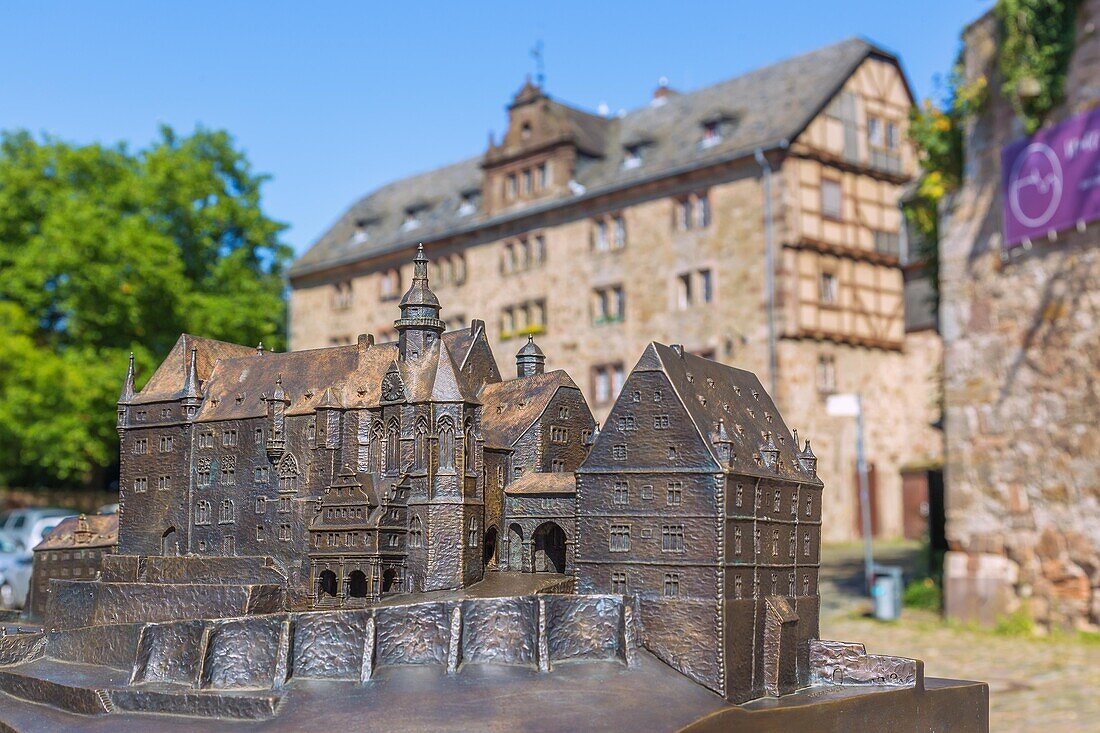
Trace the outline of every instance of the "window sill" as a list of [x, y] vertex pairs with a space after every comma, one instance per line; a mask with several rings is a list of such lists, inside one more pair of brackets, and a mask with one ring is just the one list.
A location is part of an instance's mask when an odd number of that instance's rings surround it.
[[546, 333], [546, 325], [525, 326], [525, 328], [513, 331], [501, 331], [501, 340], [507, 340], [518, 337], [542, 335]]

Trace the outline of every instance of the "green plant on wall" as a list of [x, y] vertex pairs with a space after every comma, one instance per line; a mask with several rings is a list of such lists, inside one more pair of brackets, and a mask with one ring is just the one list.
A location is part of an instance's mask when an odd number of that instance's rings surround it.
[[[916, 190], [903, 207], [911, 234], [911, 250], [916, 258], [926, 263], [938, 301], [939, 202], [961, 184], [964, 161], [964, 131], [967, 121], [978, 113], [987, 95], [987, 79], [982, 75], [967, 81], [961, 57], [956, 60], [938, 102], [928, 99], [911, 113], [910, 137], [916, 148], [921, 168], [921, 174]], [[1067, 70], [1074, 46], [1077, 10], [1080, 0], [998, 0], [994, 9], [999, 35], [998, 65], [1003, 79], [1002, 93], [1011, 101], [1029, 133], [1037, 130], [1052, 109], [1063, 101]]]
[[1000, 33], [999, 67], [1004, 80], [1003, 92], [1012, 103], [1029, 133], [1036, 131], [1042, 124], [1048, 113], [1064, 100], [1066, 74], [1074, 46], [1077, 12], [1080, 0], [999, 0], [995, 7]]
[[967, 120], [976, 114], [985, 101], [987, 82], [984, 76], [968, 82], [963, 77], [962, 60], [957, 59], [939, 103], [927, 99], [911, 113], [909, 135], [916, 148], [921, 173], [916, 190], [903, 207], [912, 238], [910, 244], [914, 257], [924, 262], [933, 285], [934, 297], [938, 300], [938, 226], [940, 201], [960, 185], [963, 169], [963, 131]]

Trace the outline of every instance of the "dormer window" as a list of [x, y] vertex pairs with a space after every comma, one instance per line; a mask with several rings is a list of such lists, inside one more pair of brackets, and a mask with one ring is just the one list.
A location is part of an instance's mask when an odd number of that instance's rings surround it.
[[421, 226], [421, 215], [425, 207], [411, 207], [405, 210], [405, 217], [401, 226], [401, 231], [410, 231]]
[[530, 140], [532, 133], [532, 128], [529, 122], [524, 122], [521, 128], [521, 139], [525, 141]]
[[476, 213], [478, 207], [479, 191], [466, 191], [461, 194], [461, 199], [458, 210], [458, 216], [468, 216]]
[[626, 146], [622, 166], [624, 170], [628, 170], [635, 169], [641, 166], [643, 162], [643, 146], [639, 144], [635, 144]]
[[356, 221], [355, 228], [352, 238], [352, 244], [362, 244], [368, 242], [370, 239], [369, 225], [373, 222], [361, 218], [360, 220]]
[[718, 120], [712, 120], [704, 123], [703, 128], [703, 133], [700, 145], [703, 148], [709, 148], [721, 142], [722, 138], [720, 123]]

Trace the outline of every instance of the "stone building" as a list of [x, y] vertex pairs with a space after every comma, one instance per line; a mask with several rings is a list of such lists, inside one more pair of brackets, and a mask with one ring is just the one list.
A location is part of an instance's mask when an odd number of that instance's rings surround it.
[[114, 514], [82, 515], [66, 518], [45, 537], [33, 550], [32, 576], [26, 603], [29, 617], [41, 619], [47, 610], [51, 579], [90, 580], [95, 578], [100, 569], [102, 556], [116, 552], [118, 540], [118, 516]]
[[[951, 548], [945, 566], [945, 602], [949, 615], [988, 622], [1021, 608], [1041, 625], [1094, 627], [1100, 623], [1100, 414], [1100, 246], [1100, 225], [1087, 221], [1009, 248], [1003, 229], [1002, 148], [1026, 135], [1023, 125], [1001, 92], [996, 19], [989, 13], [965, 29], [965, 80], [986, 76], [989, 96], [965, 132], [965, 175], [961, 187], [942, 211], [940, 253], [946, 416], [947, 535]], [[1064, 104], [1050, 114], [1049, 127], [1100, 104], [1100, 1], [1081, 2]]]
[[818, 574], [823, 486], [816, 474], [816, 459], [808, 444], [800, 448], [756, 376], [686, 352], [683, 346], [650, 343], [627, 380], [578, 475], [578, 542], [584, 553], [577, 560], [577, 592], [635, 595], [651, 650], [670, 665], [735, 702], [788, 692], [808, 683], [809, 641], [818, 635]]
[[[503, 496], [508, 485], [543, 472], [571, 473], [581, 464], [594, 421], [579, 389], [564, 372], [544, 372], [545, 357], [532, 339], [517, 353], [517, 377], [503, 382], [481, 321], [446, 333], [438, 299], [428, 284], [428, 262], [422, 251], [415, 257], [412, 283], [400, 301], [396, 342], [376, 343], [371, 335], [359, 336], [356, 344], [280, 354], [184, 335], [140, 392], [135, 390], [132, 362], [118, 405], [121, 458], [119, 550], [127, 556], [251, 557], [284, 575], [292, 607], [364, 605], [385, 594], [459, 588], [480, 580], [487, 567], [495, 567], [501, 530], [509, 521]], [[562, 513], [543, 517], [546, 527], [524, 546], [516, 571], [549, 566], [531, 559], [554, 552], [553, 572], [570, 572], [562, 553], [572, 542], [574, 512], [571, 501], [554, 504]]]
[[[361, 326], [388, 333], [391, 305], [410, 278], [409, 255], [421, 240], [432, 254], [438, 291], [447, 296], [449, 327], [463, 327], [474, 312], [491, 315], [486, 334], [494, 349], [516, 350], [532, 334], [577, 381], [599, 420], [607, 415], [625, 379], [625, 365], [653, 339], [683, 342], [689, 351], [762, 374], [791, 423], [820, 436], [820, 472], [832, 495], [826, 506], [831, 539], [850, 539], [859, 527], [852, 420], [825, 415], [824, 398], [832, 392], [862, 391], [867, 405], [867, 450], [873, 468], [875, 525], [882, 534], [899, 535], [902, 527], [901, 472], [906, 466], [936, 464], [942, 453], [933, 383], [940, 354], [938, 337], [926, 318], [906, 318], [899, 194], [914, 172], [914, 156], [905, 141], [912, 95], [895, 56], [862, 40], [850, 40], [685, 94], [661, 85], [647, 107], [613, 117], [592, 114], [558, 101], [528, 81], [509, 104], [507, 130], [479, 156], [386, 185], [355, 203], [291, 268], [291, 347], [298, 350], [350, 343]], [[774, 285], [768, 275], [769, 251], [774, 263]]]

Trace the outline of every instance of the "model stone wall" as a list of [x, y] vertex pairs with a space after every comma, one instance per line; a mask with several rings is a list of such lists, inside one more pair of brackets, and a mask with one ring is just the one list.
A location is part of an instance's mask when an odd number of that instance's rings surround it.
[[[1100, 432], [1100, 402], [1096, 389], [1100, 363], [1100, 224], [1094, 221], [1082, 231], [1059, 231], [1056, 241], [1040, 241], [1003, 257], [1000, 149], [1025, 133], [999, 92], [994, 21], [988, 16], [970, 27], [965, 36], [966, 78], [988, 77], [991, 95], [966, 136], [966, 180], [943, 216], [941, 248], [942, 326], [945, 342], [945, 388], [947, 443], [947, 532], [951, 548], [944, 573], [948, 614], [988, 622], [1021, 607], [1039, 623], [1060, 626], [1100, 625]], [[1066, 85], [1068, 100], [1053, 116], [1055, 122], [1100, 102], [1100, 37], [1092, 28], [1100, 19], [1100, 1], [1083, 2], [1078, 21], [1077, 44]]]
[[[580, 390], [560, 388], [555, 392], [542, 417], [537, 423], [540, 446], [537, 470], [541, 472], [561, 471], [573, 472], [580, 466], [587, 454], [587, 448], [582, 440], [585, 430], [590, 434], [596, 424]], [[552, 428], [555, 426], [563, 428], [567, 431], [563, 440], [554, 440]], [[561, 461], [556, 467], [554, 461]]]
[[191, 480], [189, 468], [191, 426], [181, 420], [176, 403], [148, 403], [128, 406], [125, 421], [128, 426], [120, 432], [120, 508], [119, 551], [124, 553], [147, 554], [181, 554], [187, 551], [189, 534], [188, 495]]

